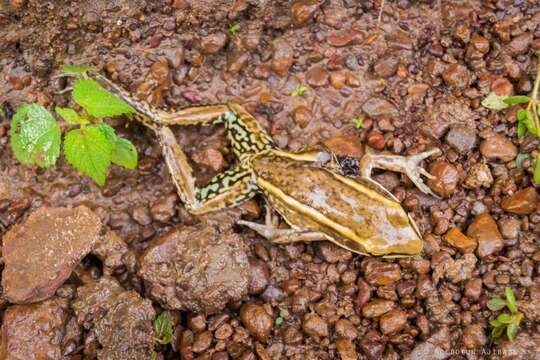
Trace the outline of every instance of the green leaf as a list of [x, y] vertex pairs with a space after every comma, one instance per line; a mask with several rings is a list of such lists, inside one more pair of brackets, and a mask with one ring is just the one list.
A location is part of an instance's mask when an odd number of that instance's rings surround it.
[[138, 156], [136, 147], [128, 140], [123, 138], [118, 138], [114, 147], [112, 155], [112, 161], [113, 163], [124, 167], [130, 169], [136, 169], [138, 161]]
[[[537, 135], [538, 132], [535, 125], [534, 121], [530, 112], [525, 110], [524, 112], [523, 119], [524, 120], [520, 120], [525, 126], [527, 130], [528, 131], [533, 134], [536, 135]], [[519, 117], [518, 115], [518, 119], [519, 121]]]
[[533, 182], [536, 184], [540, 184], [540, 161], [537, 159], [536, 158], [535, 165], [533, 176]]
[[173, 329], [169, 314], [166, 310], [159, 314], [154, 321], [154, 329], [156, 340], [159, 344], [165, 345], [171, 343], [173, 339]]
[[66, 123], [73, 125], [85, 125], [89, 123], [89, 120], [83, 117], [80, 117], [74, 110], [70, 108], [66, 108], [56, 107], [55, 112], [59, 114]]
[[510, 314], [506, 313], [503, 313], [499, 315], [496, 320], [501, 323], [503, 324], [507, 324], [512, 323], [514, 319], [513, 318]]
[[503, 326], [499, 327], [494, 327], [491, 332], [491, 337], [494, 339], [499, 338], [504, 330], [506, 328]]
[[71, 165], [84, 174], [90, 177], [100, 186], [104, 185], [108, 167], [110, 166], [113, 148], [113, 144], [111, 144], [104, 133], [97, 125], [93, 125], [82, 128], [71, 130], [66, 134], [64, 142], [64, 152], [67, 160]]
[[509, 105], [518, 104], [527, 103], [531, 100], [530, 97], [521, 95], [516, 95], [518, 96], [510, 96], [506, 97], [503, 99], [504, 103], [508, 104]]
[[279, 317], [283, 318], [288, 315], [288, 311], [286, 309], [282, 308], [281, 308], [279, 312]]
[[105, 136], [113, 148], [116, 144], [118, 138], [117, 137], [115, 130], [109, 125], [105, 123], [99, 123], [101, 124], [96, 124], [95, 127], [101, 131]]
[[360, 129], [365, 127], [364, 120], [360, 118], [356, 117], [351, 120], [356, 128]]
[[523, 161], [531, 159], [530, 158], [530, 154], [524, 153], [518, 153], [518, 155], [516, 157], [516, 169], [519, 171], [521, 171], [523, 167], [522, 166]]
[[305, 86], [301, 86], [297, 88], [291, 93], [291, 96], [295, 97], [303, 95], [307, 89]]
[[512, 341], [515, 339], [517, 332], [518, 327], [517, 327], [515, 323], [509, 323], [506, 329], [506, 333], [509, 340]]
[[487, 304], [488, 309], [489, 309], [492, 311], [496, 311], [500, 310], [506, 306], [507, 305], [506, 301], [501, 298], [494, 298], [490, 300], [489, 300]]
[[111, 117], [126, 114], [134, 113], [135, 109], [116, 96], [106, 90], [93, 79], [78, 79], [75, 84], [72, 94], [76, 103], [83, 107], [89, 115], [100, 118], [103, 117]]
[[508, 97], [506, 96], [500, 96], [493, 92], [492, 92], [481, 102], [482, 106], [492, 110], [501, 110], [506, 108], [510, 106], [503, 101]]
[[42, 106], [38, 104], [27, 104], [19, 108], [12, 118], [10, 132], [11, 147], [17, 160], [23, 164], [28, 164], [37, 165], [41, 167], [47, 167], [54, 165], [60, 153], [61, 132], [54, 117]]
[[91, 71], [96, 71], [96, 69], [92, 67], [88, 66], [81, 66], [67, 65], [63, 65], [61, 66], [62, 72], [67, 73], [76, 74], [85, 73]]
[[517, 312], [517, 306], [515, 296], [512, 289], [508, 287], [505, 287], [505, 294], [509, 310], [513, 313]]
[[489, 322], [491, 326], [495, 327], [499, 327], [503, 325], [503, 324], [496, 319], [492, 319], [494, 320], [490, 320], [490, 322]]
[[235, 34], [239, 31], [240, 27], [240, 25], [238, 24], [234, 24], [229, 28], [229, 32], [234, 35]]
[[522, 138], [526, 133], [527, 129], [523, 121], [519, 121], [518, 123], [517, 132], [518, 138]]

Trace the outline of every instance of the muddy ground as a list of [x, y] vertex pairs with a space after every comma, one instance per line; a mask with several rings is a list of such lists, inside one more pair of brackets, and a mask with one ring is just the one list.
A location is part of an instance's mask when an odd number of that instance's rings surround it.
[[[531, 183], [532, 161], [524, 160], [524, 171], [516, 168], [517, 153], [537, 153], [538, 139], [531, 135], [517, 140], [515, 109], [496, 113], [481, 107], [480, 102], [491, 90], [501, 94], [530, 93], [536, 72], [536, 52], [540, 51], [540, 6], [536, 0], [450, 1], [259, 0], [85, 1], [4, 0], [0, 4], [0, 99], [5, 111], [0, 124], [0, 233], [3, 237], [2, 359], [151, 359], [154, 348], [152, 321], [164, 308], [170, 310], [176, 331], [172, 345], [156, 345], [157, 359], [422, 359], [540, 358], [540, 211], [537, 192]], [[26, 102], [38, 102], [50, 108], [73, 104], [68, 94], [59, 93], [68, 85], [55, 77], [64, 63], [93, 65], [137, 96], [165, 109], [238, 100], [261, 122], [281, 148], [295, 151], [307, 145], [324, 144], [340, 155], [361, 158], [366, 143], [372, 148], [406, 155], [437, 145], [444, 153], [424, 164], [439, 179], [428, 184], [443, 200], [423, 195], [404, 176], [382, 171], [375, 177], [399, 198], [417, 222], [426, 240], [422, 257], [386, 260], [357, 256], [325, 242], [275, 246], [246, 229], [233, 225], [236, 218], [262, 219], [262, 202], [253, 200], [234, 210], [199, 218], [189, 215], [180, 203], [152, 132], [126, 119], [110, 120], [114, 127], [137, 145], [141, 160], [136, 171], [112, 168], [103, 190], [60, 160], [55, 167], [46, 170], [22, 166], [13, 159], [8, 140], [10, 110]], [[200, 184], [235, 162], [221, 127], [174, 129], [184, 150], [189, 154]], [[501, 295], [505, 286], [513, 288], [524, 316], [516, 341], [490, 342], [488, 321], [496, 316], [485, 305], [490, 298]], [[352, 122], [355, 117], [365, 118], [365, 128], [357, 129]], [[300, 86], [308, 88], [302, 96], [289, 95]], [[236, 23], [240, 29], [233, 35], [227, 30]]]

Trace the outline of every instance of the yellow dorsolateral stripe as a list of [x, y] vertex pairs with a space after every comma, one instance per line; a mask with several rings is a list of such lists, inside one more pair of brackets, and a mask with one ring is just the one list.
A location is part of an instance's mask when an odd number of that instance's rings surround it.
[[[360, 238], [350, 229], [333, 221], [314, 209], [285, 194], [284, 192], [269, 182], [260, 178], [257, 178], [257, 184], [264, 189], [275, 196], [281, 199], [293, 209], [303, 214], [308, 215], [317, 222], [323, 225], [333, 229], [342, 236], [351, 239], [353, 239], [365, 247], [362, 243], [362, 239]], [[373, 249], [366, 248], [366, 249], [370, 253]]]

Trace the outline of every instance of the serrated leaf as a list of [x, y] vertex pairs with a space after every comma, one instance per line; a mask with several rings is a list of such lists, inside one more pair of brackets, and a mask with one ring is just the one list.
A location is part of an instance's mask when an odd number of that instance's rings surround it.
[[504, 290], [508, 308], [513, 313], [517, 312], [517, 306], [515, 296], [512, 289], [508, 287], [505, 287], [505, 290]]
[[490, 300], [489, 300], [487, 304], [488, 309], [489, 309], [492, 311], [496, 311], [500, 310], [506, 306], [507, 305], [506, 301], [501, 298], [494, 298]]
[[91, 125], [83, 128], [71, 130], [66, 134], [64, 142], [64, 153], [67, 160], [72, 166], [84, 174], [90, 177], [100, 186], [104, 186], [107, 170], [111, 163], [113, 146], [109, 141], [104, 133], [95, 125]]
[[509, 105], [518, 104], [527, 103], [531, 100], [530, 97], [521, 95], [516, 95], [518, 96], [508, 96], [502, 100], [507, 104]]
[[101, 131], [106, 137], [109, 142], [113, 147], [115, 146], [118, 139], [115, 129], [113, 128], [109, 125], [105, 123], [99, 123], [101, 124], [96, 124], [95, 127]]
[[504, 102], [504, 99], [508, 97], [506, 96], [500, 96], [493, 92], [492, 92], [481, 102], [482, 106], [492, 110], [501, 110], [506, 108], [510, 106]]
[[540, 184], [540, 160], [539, 162], [538, 159], [535, 162], [535, 166], [533, 174], [533, 182], [536, 184]]
[[112, 157], [112, 161], [113, 163], [124, 167], [128, 169], [136, 169], [138, 161], [138, 156], [136, 147], [129, 140], [122, 138], [118, 138], [114, 147]]
[[78, 79], [75, 84], [72, 94], [75, 101], [86, 110], [89, 115], [100, 118], [103, 117], [111, 117], [126, 114], [134, 113], [135, 109], [113, 94], [106, 90], [98, 83], [92, 79]]
[[67, 73], [76, 74], [85, 73], [91, 71], [95, 71], [95, 68], [88, 66], [81, 66], [67, 65], [63, 65], [61, 66], [62, 72]]
[[510, 314], [506, 313], [503, 313], [499, 315], [496, 320], [501, 323], [504, 324], [508, 324], [512, 322], [513, 322], [513, 318]]
[[515, 323], [509, 323], [506, 329], [506, 333], [509, 340], [513, 341], [515, 339], [517, 332], [518, 327], [517, 327]]
[[169, 314], [167, 311], [163, 311], [160, 315], [158, 315], [154, 321], [154, 329], [156, 341], [161, 344], [164, 345], [171, 343], [173, 339], [173, 331], [172, 324], [170, 320]]
[[78, 115], [77, 112], [70, 108], [66, 108], [56, 107], [55, 112], [59, 114], [66, 123], [73, 125], [85, 125], [89, 123], [88, 119], [85, 118]]
[[516, 163], [516, 168], [519, 172], [520, 171], [524, 168], [523, 167], [522, 165], [523, 161], [530, 159], [530, 154], [524, 153], [518, 153], [518, 154], [515, 161]]
[[60, 153], [61, 132], [54, 117], [42, 106], [38, 104], [29, 104], [21, 106], [14, 115], [11, 122], [10, 134], [11, 146], [14, 154], [18, 161], [24, 164], [28, 164], [37, 165], [41, 167], [47, 167], [54, 165]]

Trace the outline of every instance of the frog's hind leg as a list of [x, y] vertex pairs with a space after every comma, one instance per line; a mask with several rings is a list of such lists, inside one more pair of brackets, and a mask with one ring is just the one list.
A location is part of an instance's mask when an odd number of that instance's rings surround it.
[[416, 186], [423, 192], [438, 198], [426, 184], [422, 180], [421, 175], [423, 175], [430, 179], [434, 179], [433, 175], [429, 174], [425, 169], [419, 166], [419, 162], [433, 155], [442, 153], [440, 149], [437, 148], [417, 154], [408, 156], [380, 154], [365, 154], [360, 163], [360, 168], [361, 176], [369, 181], [373, 181], [371, 178], [371, 173], [373, 168], [380, 168], [403, 173], [407, 175]]
[[263, 237], [275, 244], [287, 244], [302, 241], [318, 241], [327, 240], [326, 236], [323, 233], [314, 231], [306, 231], [294, 229], [283, 229], [277, 228], [273, 225], [261, 224], [244, 220], [240, 220], [236, 222], [253, 230]]
[[195, 179], [185, 154], [180, 148], [171, 130], [167, 127], [163, 127], [156, 130], [161, 145], [164, 157], [180, 197], [189, 212], [196, 215], [210, 212], [238, 205], [254, 196], [257, 192], [257, 187], [250, 182], [251, 172], [242, 164], [217, 175], [204, 188], [197, 188], [195, 184]]

